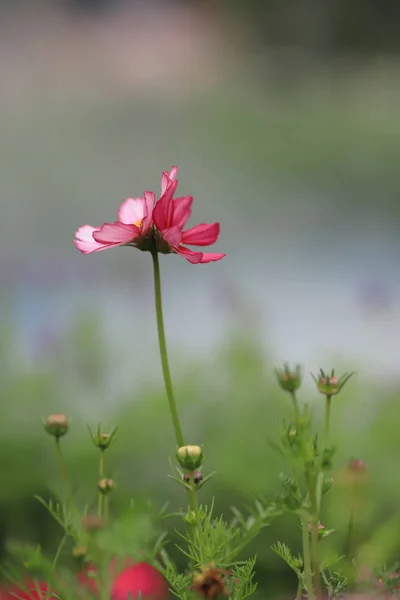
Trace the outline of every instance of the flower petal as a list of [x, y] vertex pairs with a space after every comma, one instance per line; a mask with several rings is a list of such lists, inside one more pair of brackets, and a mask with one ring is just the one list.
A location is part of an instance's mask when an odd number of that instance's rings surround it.
[[161, 193], [164, 194], [167, 188], [171, 181], [175, 181], [178, 172], [178, 168], [174, 165], [169, 173], [165, 171], [162, 174], [161, 189]]
[[215, 243], [218, 237], [220, 231], [220, 227], [219, 223], [207, 224], [203, 223], [193, 227], [183, 232], [182, 233], [182, 243], [192, 245], [201, 246], [205, 246], [210, 245]]
[[193, 264], [197, 264], [201, 262], [203, 256], [203, 252], [194, 252], [185, 247], [181, 245], [180, 245], [175, 248], [174, 249], [176, 253], [182, 256], [186, 259], [191, 263]]
[[87, 254], [103, 250], [109, 247], [107, 244], [102, 244], [95, 241], [93, 237], [93, 233], [99, 229], [88, 225], [84, 225], [77, 230], [75, 234], [74, 244], [83, 254]]
[[142, 220], [145, 216], [146, 202], [144, 198], [127, 198], [121, 205], [118, 211], [118, 218], [121, 223], [129, 225], [130, 224], [134, 224], [137, 222]]
[[200, 261], [201, 264], [218, 261], [225, 257], [226, 255], [227, 254], [217, 253], [202, 253], [202, 258]]
[[171, 247], [175, 249], [179, 244], [181, 240], [181, 237], [182, 233], [180, 228], [175, 226], [162, 230], [162, 236], [163, 238]]
[[140, 234], [140, 230], [134, 224], [127, 225], [117, 221], [112, 224], [106, 223], [98, 230], [93, 233], [93, 238], [98, 242], [105, 244], [122, 245], [134, 241]]
[[145, 215], [142, 224], [142, 233], [146, 233], [151, 226], [153, 221], [152, 214], [155, 203], [155, 193], [150, 191], [144, 191], [145, 207]]
[[177, 198], [174, 201], [173, 220], [174, 224], [182, 229], [185, 224], [190, 217], [191, 213], [191, 207], [193, 200], [193, 196], [185, 196], [187, 197]]

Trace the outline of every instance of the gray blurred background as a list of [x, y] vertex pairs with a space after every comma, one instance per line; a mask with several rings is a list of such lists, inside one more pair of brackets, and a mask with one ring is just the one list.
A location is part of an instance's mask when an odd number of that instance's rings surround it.
[[[221, 503], [235, 490], [276, 487], [277, 465], [267, 471], [265, 486], [257, 466], [247, 469], [255, 455], [271, 456], [263, 444], [239, 456], [236, 441], [254, 439], [254, 419], [265, 413], [264, 425], [257, 423], [258, 431], [274, 430], [281, 416], [280, 405], [262, 404], [269, 393], [272, 366], [285, 360], [304, 363], [309, 371], [331, 365], [359, 372], [353, 387], [354, 403], [342, 409], [343, 461], [350, 454], [371, 449], [371, 433], [366, 430], [385, 394], [393, 399], [386, 429], [375, 422], [375, 447], [392, 458], [398, 418], [400, 307], [399, 249], [400, 137], [399, 3], [387, 0], [271, 0], [223, 1], [3, 0], [0, 4], [0, 176], [1, 384], [2, 440], [7, 451], [2, 460], [7, 483], [2, 492], [8, 512], [11, 499], [29, 497], [37, 482], [51, 476], [53, 462], [40, 431], [40, 413], [64, 411], [73, 415], [85, 448], [79, 462], [83, 473], [90, 452], [81, 422], [123, 419], [125, 440], [117, 460], [127, 486], [146, 493], [165, 484], [166, 456], [174, 445], [163, 393], [156, 335], [150, 256], [126, 248], [82, 257], [72, 243], [74, 232], [83, 223], [98, 225], [113, 219], [122, 200], [148, 189], [159, 191], [161, 171], [178, 164], [181, 193], [195, 196], [192, 223], [221, 221], [221, 236], [214, 250], [228, 253], [223, 262], [195, 267], [176, 256], [161, 257], [167, 333], [173, 372], [187, 432], [219, 451]], [[147, 456], [147, 464], [129, 465], [134, 447]], [[364, 425], [364, 437], [354, 446], [354, 422]], [[393, 491], [392, 470], [381, 471], [377, 460], [377, 471]], [[23, 508], [12, 521], [12, 536], [21, 529]], [[168, 448], [162, 447], [155, 429], [168, 431]], [[28, 457], [38, 468], [24, 475]], [[274, 562], [266, 548], [262, 560]], [[205, 411], [214, 411], [213, 424]], [[232, 441], [236, 454], [227, 451]]]

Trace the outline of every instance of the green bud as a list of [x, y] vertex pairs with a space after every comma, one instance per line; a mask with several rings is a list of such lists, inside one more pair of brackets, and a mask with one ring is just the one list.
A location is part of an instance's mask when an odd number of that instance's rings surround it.
[[200, 468], [204, 460], [203, 452], [200, 446], [190, 445], [180, 447], [177, 451], [177, 459], [183, 469], [186, 471], [192, 472]]
[[89, 433], [95, 446], [101, 450], [105, 450], [109, 448], [114, 438], [117, 431], [117, 427], [114, 427], [110, 433], [105, 433], [101, 431], [101, 427], [99, 423], [97, 430], [94, 435], [88, 426]]
[[297, 364], [294, 370], [290, 370], [288, 363], [285, 363], [283, 369], [276, 368], [275, 371], [279, 384], [282, 389], [291, 393], [295, 391], [300, 388], [302, 381], [302, 369], [301, 365]]
[[338, 394], [347, 382], [354, 374], [354, 372], [350, 373], [346, 373], [339, 378], [335, 375], [334, 368], [330, 375], [325, 373], [321, 368], [320, 373], [317, 377], [312, 374], [311, 375], [316, 385], [319, 392], [324, 395], [330, 397]]

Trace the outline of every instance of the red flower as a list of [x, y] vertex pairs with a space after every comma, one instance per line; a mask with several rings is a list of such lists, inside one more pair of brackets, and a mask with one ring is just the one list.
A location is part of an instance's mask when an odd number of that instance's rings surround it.
[[135, 600], [141, 592], [142, 600], [165, 600], [168, 595], [168, 583], [160, 572], [153, 566], [145, 562], [141, 562], [127, 568], [120, 573], [116, 578], [113, 584], [111, 594], [111, 600], [128, 600], [128, 598]]
[[48, 600], [51, 596], [51, 591], [47, 583], [27, 580], [21, 588], [14, 585], [8, 587], [0, 590], [0, 600]]
[[192, 263], [205, 263], [222, 259], [226, 254], [195, 252], [187, 248], [185, 244], [197, 246], [207, 246], [215, 243], [219, 234], [219, 223], [198, 225], [185, 231], [182, 230], [191, 214], [192, 195], [173, 199], [178, 183], [176, 179], [177, 167], [173, 167], [170, 172], [163, 172], [161, 186], [161, 197], [155, 205], [155, 192], [144, 192], [144, 198], [128, 198], [121, 206], [118, 212], [118, 220], [113, 223], [106, 223], [97, 228], [87, 225], [80, 227], [75, 234], [74, 244], [84, 254], [101, 251], [115, 246], [133, 246], [143, 250], [151, 250], [155, 244], [158, 251], [162, 253], [178, 253]]
[[[98, 595], [98, 577], [96, 577], [97, 569], [93, 564], [89, 563], [86, 567], [81, 569], [77, 576], [79, 582], [83, 587], [88, 588], [93, 595]], [[110, 562], [109, 566], [108, 575], [111, 582], [113, 581], [115, 577], [121, 570], [134, 565], [134, 561], [129, 558], [122, 560], [115, 556]]]

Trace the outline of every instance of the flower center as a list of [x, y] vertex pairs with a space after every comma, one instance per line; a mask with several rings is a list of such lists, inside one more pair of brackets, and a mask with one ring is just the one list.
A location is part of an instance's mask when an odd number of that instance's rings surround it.
[[141, 218], [134, 222], [134, 225], [140, 229], [141, 229], [142, 225], [143, 218]]

